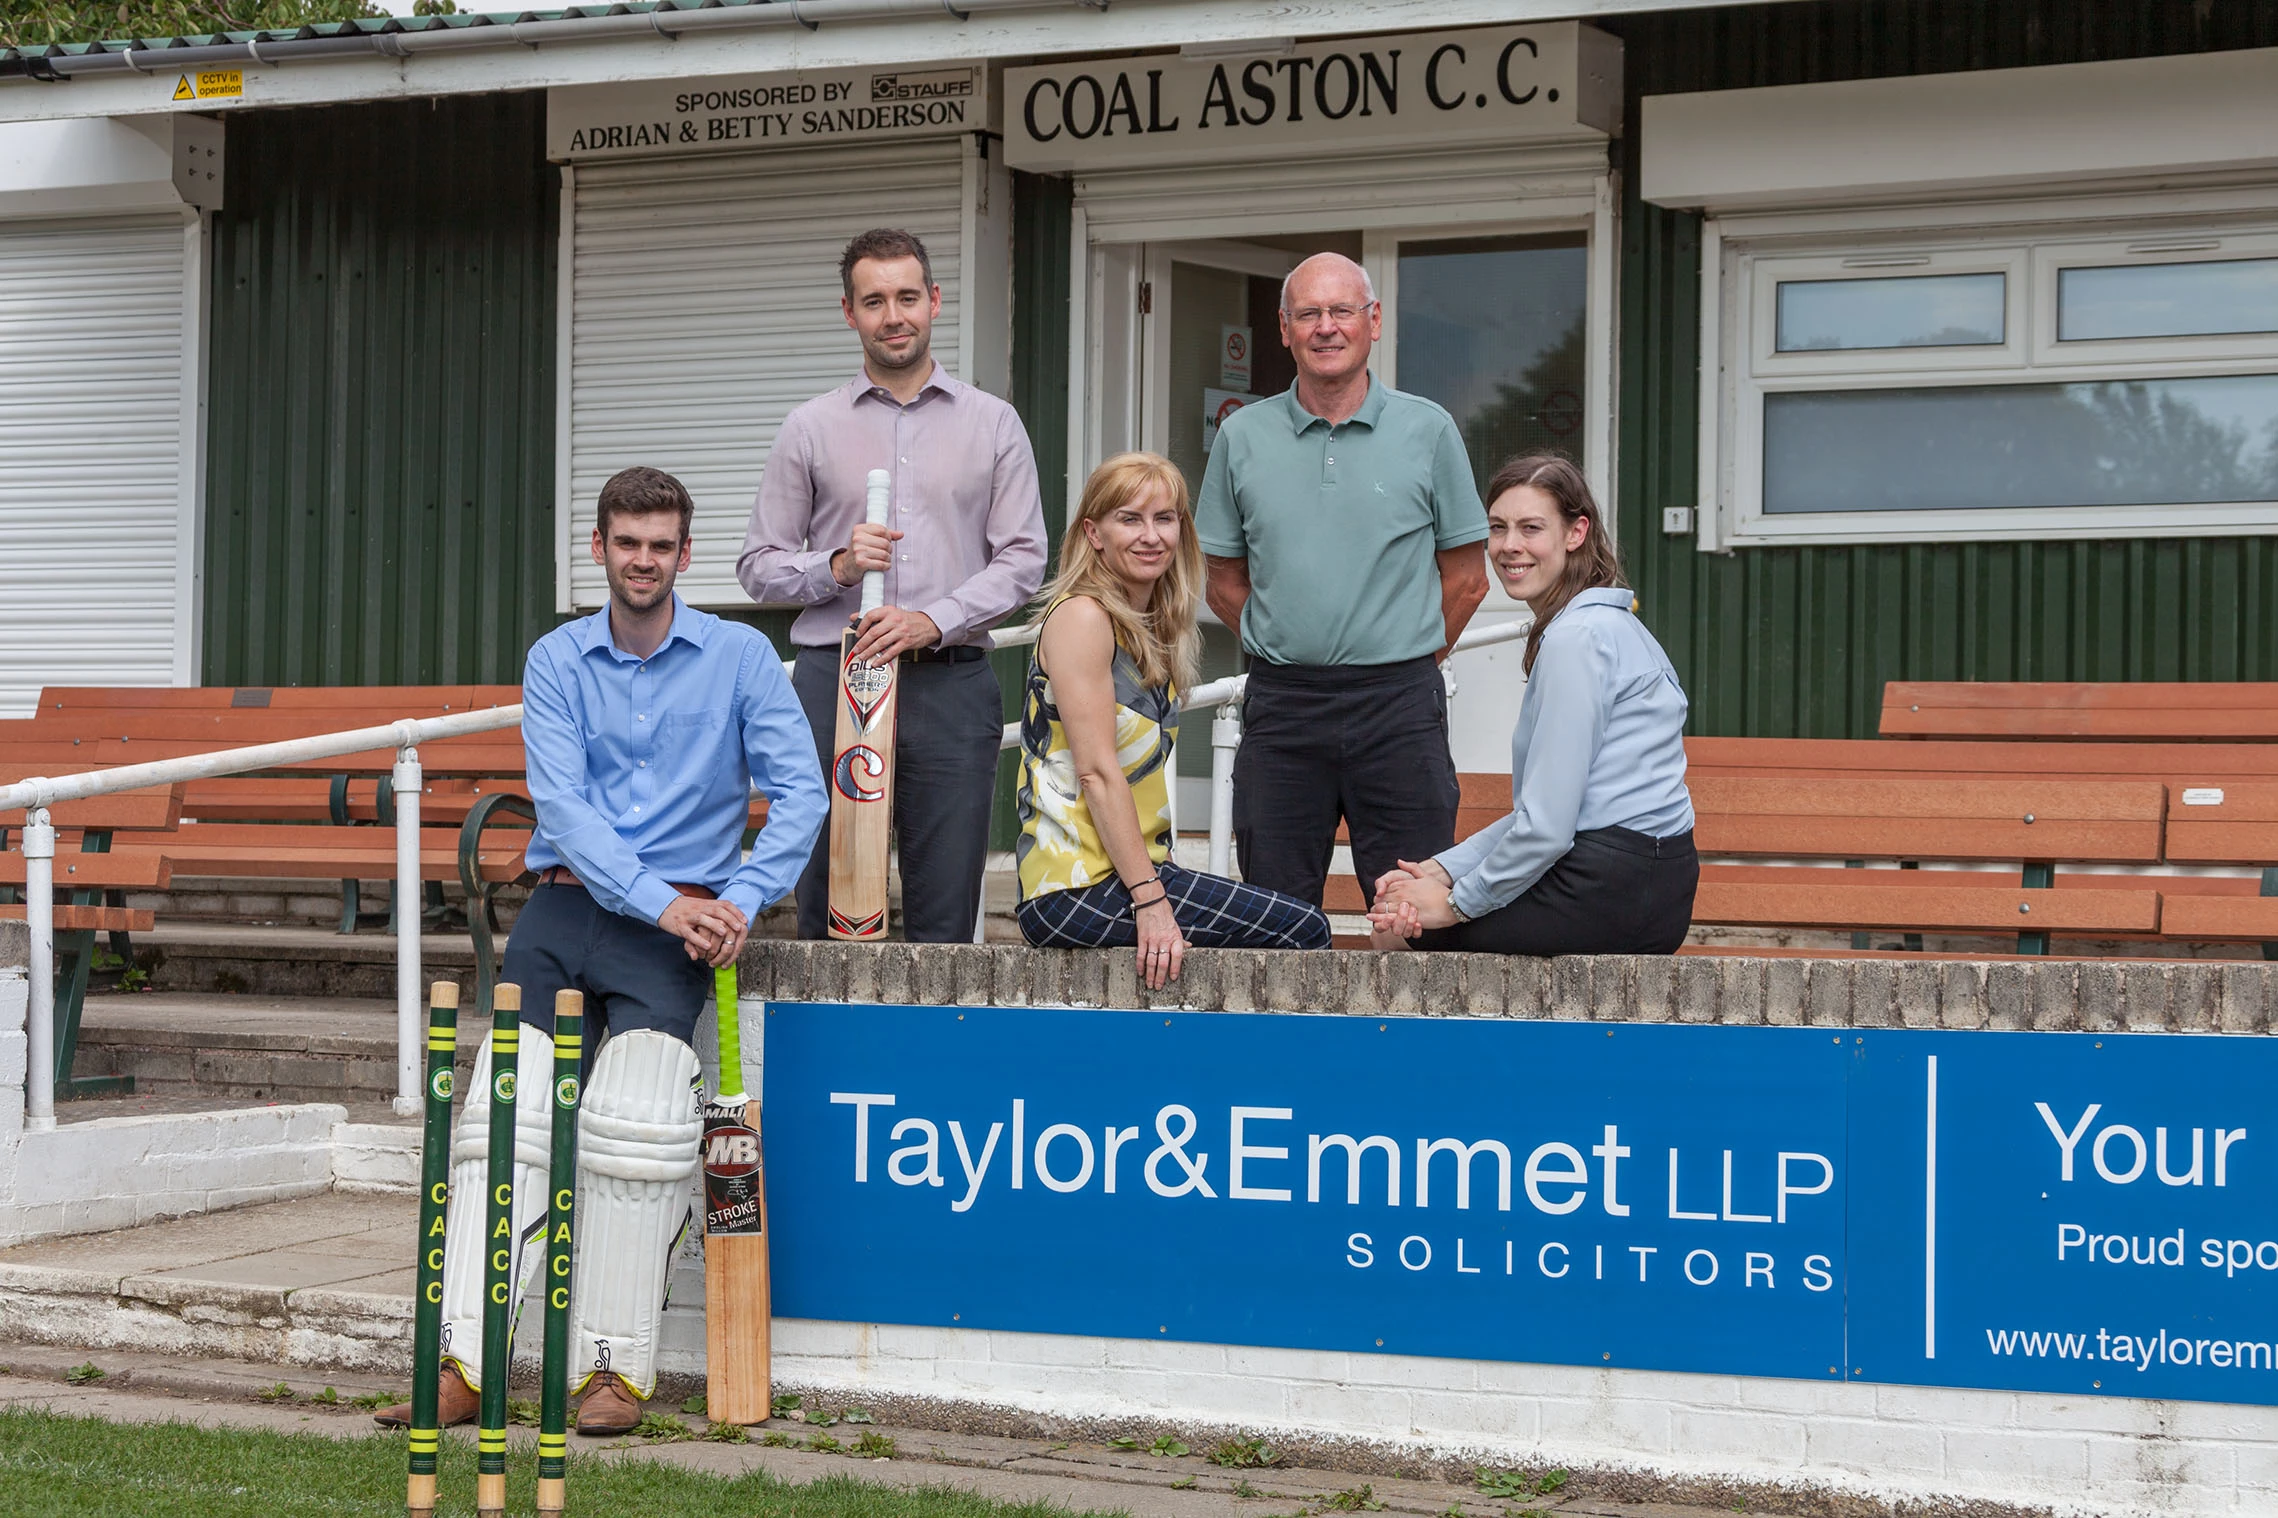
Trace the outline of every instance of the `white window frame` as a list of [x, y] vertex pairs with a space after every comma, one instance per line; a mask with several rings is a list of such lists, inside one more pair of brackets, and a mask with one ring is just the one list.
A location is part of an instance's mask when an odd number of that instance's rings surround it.
[[[2032, 507], [1768, 514], [1763, 509], [1763, 417], [1766, 396], [1782, 392], [2195, 378], [2278, 372], [2278, 333], [2056, 342], [2057, 271], [2084, 264], [2218, 261], [2278, 255], [2278, 188], [2211, 197], [2137, 195], [1852, 212], [1769, 213], [1708, 219], [1702, 238], [1702, 290], [1699, 548], [1705, 551], [1776, 545], [2043, 540], [2278, 534], [2278, 504], [2267, 502], [2087, 507]], [[2002, 345], [1775, 353], [1776, 283], [1785, 280], [2000, 271], [2007, 278]]]

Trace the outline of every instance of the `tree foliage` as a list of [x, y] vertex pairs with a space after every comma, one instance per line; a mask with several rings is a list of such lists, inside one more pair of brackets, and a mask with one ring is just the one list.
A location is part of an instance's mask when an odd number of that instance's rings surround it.
[[[0, 0], [0, 46], [28, 48], [126, 38], [149, 38], [263, 30], [292, 30], [308, 24], [335, 23], [383, 13], [366, 0]], [[419, 14], [451, 13], [455, 8], [451, 0], [420, 0]]]

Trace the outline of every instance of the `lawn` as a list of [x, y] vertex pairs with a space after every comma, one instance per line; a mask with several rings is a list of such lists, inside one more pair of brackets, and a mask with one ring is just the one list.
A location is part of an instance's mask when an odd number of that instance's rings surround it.
[[[0, 1409], [0, 1515], [65, 1518], [272, 1518], [276, 1515], [400, 1516], [405, 1508], [405, 1445], [400, 1432], [341, 1438], [318, 1434], [198, 1428], [184, 1423], [121, 1424], [30, 1409]], [[635, 1515], [639, 1518], [1068, 1518], [1065, 1510], [1039, 1504], [1015, 1506], [945, 1489], [901, 1492], [838, 1476], [792, 1487], [760, 1471], [729, 1479], [642, 1460], [572, 1455], [568, 1488], [571, 1515]], [[440, 1515], [472, 1514], [475, 1482], [473, 1440], [454, 1436], [443, 1441]], [[524, 1447], [513, 1455], [508, 1511], [528, 1515], [534, 1506], [535, 1453]]]

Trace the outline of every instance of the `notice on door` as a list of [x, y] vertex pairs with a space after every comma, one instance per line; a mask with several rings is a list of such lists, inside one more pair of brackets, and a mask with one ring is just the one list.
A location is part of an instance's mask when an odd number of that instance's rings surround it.
[[1227, 391], [1249, 392], [1252, 381], [1251, 345], [1251, 328], [1224, 323], [1221, 327], [1220, 384]]
[[1254, 395], [1229, 390], [1205, 387], [1202, 392], [1204, 420], [1203, 448], [1206, 455], [1213, 448], [1220, 426], [1227, 417], [1258, 398]]

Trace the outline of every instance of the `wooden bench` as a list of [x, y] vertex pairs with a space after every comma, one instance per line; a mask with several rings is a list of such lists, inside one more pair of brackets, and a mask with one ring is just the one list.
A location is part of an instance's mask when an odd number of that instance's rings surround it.
[[[1689, 782], [1736, 776], [1779, 777], [1794, 780], [1947, 778], [1994, 785], [2034, 777], [2086, 781], [2156, 781], [2166, 787], [2168, 820], [2161, 874], [2134, 877], [2163, 895], [2163, 936], [2180, 941], [2260, 941], [2266, 958], [2278, 959], [2278, 828], [2269, 824], [2270, 797], [2278, 796], [2278, 745], [2219, 743], [1815, 740], [1698, 738], [1687, 740]], [[2056, 887], [2106, 888], [2114, 882], [2110, 871], [2090, 874], [2058, 869]], [[2210, 865], [2257, 868], [2260, 878], [2187, 873]]]
[[1913, 739], [2032, 739], [2150, 741], [2278, 741], [2278, 682], [1893, 682], [1886, 683], [1879, 730], [1883, 736]]
[[[1923, 745], [1710, 739], [1689, 742], [1709, 758], [1689, 775], [1704, 866], [1694, 920], [1703, 925], [1848, 931], [1860, 951], [1874, 932], [1900, 932], [1915, 952], [1924, 933], [2016, 934], [2019, 953], [2046, 954], [2053, 936], [2180, 942], [2278, 941], [2278, 781], [2181, 788], [2127, 773], [2029, 778], [2003, 766], [1963, 777], [1895, 762], [1867, 770], [1861, 750], [1903, 760]], [[1464, 775], [1458, 831], [1464, 837], [1508, 811], [1507, 776]], [[1333, 913], [1361, 911], [1359, 881], [1333, 875], [1324, 902]], [[2261, 867], [2264, 879], [2185, 873], [2198, 867], [2243, 865]], [[1938, 748], [2022, 748], [2028, 745], [1972, 744]]]
[[[22, 724], [0, 724], [0, 773], [53, 773], [165, 758], [357, 728], [406, 717], [432, 717], [514, 703], [521, 697], [517, 686], [458, 685], [417, 687], [260, 687], [166, 688], [52, 687], [42, 691], [35, 714]], [[184, 789], [184, 816], [192, 822], [330, 825], [393, 824], [392, 750], [379, 750], [270, 773], [190, 782]], [[338, 833], [241, 839], [254, 853], [230, 852], [231, 838], [207, 834], [202, 866], [184, 865], [182, 874], [248, 878], [270, 875], [335, 878], [341, 883], [341, 932], [381, 920], [361, 912], [361, 879], [392, 877], [392, 864], [377, 877], [349, 872], [369, 868], [370, 847]], [[484, 795], [504, 787], [518, 790], [523, 758], [518, 730], [422, 744], [424, 826], [458, 828]], [[432, 923], [443, 923], [442, 873], [431, 878], [424, 907]], [[326, 872], [305, 867], [329, 843], [339, 843], [338, 868]], [[277, 869], [263, 871], [257, 852], [272, 845], [288, 855]]]

